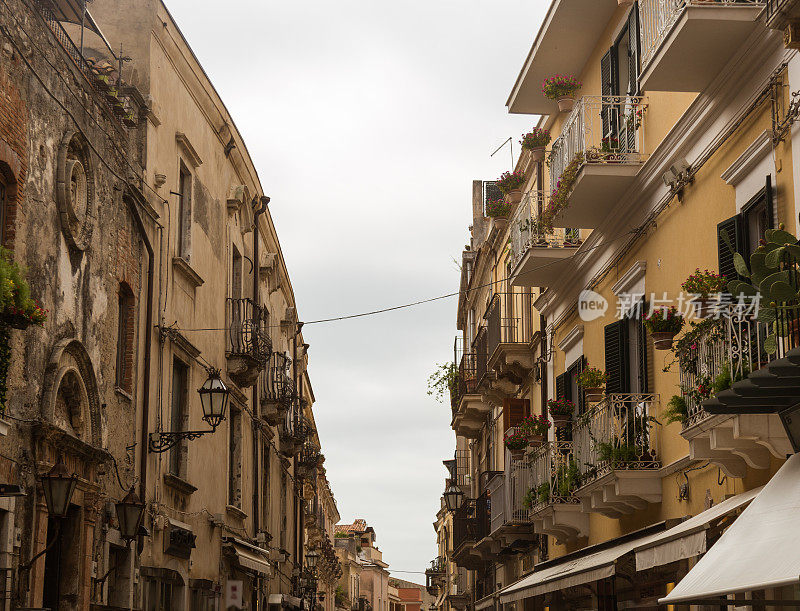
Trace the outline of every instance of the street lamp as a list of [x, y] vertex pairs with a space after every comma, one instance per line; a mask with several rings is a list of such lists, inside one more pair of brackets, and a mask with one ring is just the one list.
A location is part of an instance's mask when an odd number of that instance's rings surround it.
[[144, 504], [136, 494], [132, 486], [126, 496], [120, 501], [116, 503], [116, 510], [121, 538], [128, 542], [132, 541], [138, 534], [144, 515]]
[[306, 553], [306, 563], [309, 569], [312, 571], [315, 569], [319, 556], [319, 552], [312, 549]]
[[207, 367], [208, 378], [198, 391], [200, 398], [204, 421], [208, 423], [212, 428], [204, 431], [182, 431], [156, 432], [150, 434], [148, 448], [150, 452], [159, 453], [166, 452], [183, 440], [194, 440], [206, 434], [214, 432], [224, 419], [230, 395], [230, 391], [221, 379], [219, 370], [212, 367]]
[[454, 484], [452, 482], [448, 489], [445, 491], [444, 496], [446, 506], [449, 511], [455, 511], [461, 507], [464, 495], [462, 491]]
[[41, 480], [48, 512], [53, 518], [65, 518], [67, 514], [77, 482], [77, 478], [75, 474], [69, 472], [60, 454], [55, 464], [47, 474], [41, 476]]

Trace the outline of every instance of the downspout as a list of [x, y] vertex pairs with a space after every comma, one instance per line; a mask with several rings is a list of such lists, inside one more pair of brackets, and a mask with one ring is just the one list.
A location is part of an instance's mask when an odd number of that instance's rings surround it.
[[[260, 422], [254, 417], [252, 421], [253, 448], [252, 477], [252, 500], [253, 536], [256, 540], [260, 527], [259, 496], [259, 471], [258, 467], [260, 450]], [[270, 199], [266, 196], [261, 196], [260, 201], [254, 199], [253, 205], [254, 211], [253, 246], [253, 302], [256, 309], [260, 307], [259, 296], [260, 266], [259, 250], [260, 242], [259, 217], [265, 212]], [[256, 382], [252, 388], [252, 412], [257, 417], [259, 404], [258, 390], [259, 386]], [[260, 576], [256, 581], [254, 608], [258, 610], [260, 606]]]
[[[149, 238], [138, 210], [131, 198], [123, 198], [127, 200], [129, 207], [137, 228], [148, 253], [148, 275], [146, 305], [144, 370], [142, 408], [140, 458], [140, 498], [146, 504], [147, 500], [146, 491], [147, 478], [148, 444], [148, 425], [149, 421], [151, 362], [152, 338], [154, 325], [153, 318], [154, 268], [154, 250]], [[143, 542], [140, 537], [138, 544], [140, 554], [143, 548]]]
[[545, 316], [540, 314], [540, 326], [541, 330], [540, 349], [540, 357], [537, 364], [538, 366], [543, 367], [544, 371], [540, 373], [541, 377], [541, 382], [540, 386], [541, 390], [541, 411], [543, 416], [547, 417], [547, 402], [548, 392], [546, 360], [547, 342], [546, 320]]

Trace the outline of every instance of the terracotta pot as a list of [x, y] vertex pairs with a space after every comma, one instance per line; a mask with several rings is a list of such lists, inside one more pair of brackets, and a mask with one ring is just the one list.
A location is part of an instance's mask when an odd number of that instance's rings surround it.
[[560, 428], [564, 428], [569, 426], [571, 422], [572, 418], [570, 415], [564, 414], [551, 414], [552, 419], [555, 427]]
[[654, 344], [654, 348], [657, 350], [667, 350], [671, 349], [674, 338], [676, 334], [671, 332], [651, 332]]
[[522, 191], [518, 189], [509, 192], [505, 196], [509, 203], [514, 204], [514, 205], [520, 203], [522, 198]]
[[530, 155], [532, 160], [536, 162], [540, 162], [544, 160], [545, 154], [545, 147], [537, 147], [530, 150]]
[[561, 97], [563, 98], [558, 98], [557, 102], [558, 106], [560, 112], [571, 112], [574, 106], [574, 101], [575, 101], [573, 97]]
[[587, 401], [595, 403], [601, 401], [603, 397], [603, 388], [600, 387], [596, 388], [584, 388], [585, 396]]
[[529, 435], [529, 447], [534, 448], [541, 446], [544, 442], [544, 435]]
[[512, 459], [515, 460], [522, 460], [524, 457], [525, 453], [525, 449], [511, 449], [513, 450], [509, 450], [511, 454]]

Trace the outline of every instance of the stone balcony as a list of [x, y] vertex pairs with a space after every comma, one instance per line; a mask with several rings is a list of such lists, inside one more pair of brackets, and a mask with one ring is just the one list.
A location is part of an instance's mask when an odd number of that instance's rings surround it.
[[[573, 110], [565, 122], [560, 136], [553, 142], [549, 160], [550, 167], [551, 205], [556, 205], [553, 220], [557, 226], [595, 229], [606, 220], [625, 192], [632, 184], [647, 156], [645, 148], [645, 127], [647, 123], [647, 100], [641, 97], [625, 96], [584, 96], [576, 101]], [[563, 197], [558, 194], [558, 189], [565, 190]]]
[[535, 366], [536, 361], [531, 345], [539, 328], [539, 316], [534, 312], [532, 295], [524, 292], [516, 292], [512, 290], [508, 292], [495, 293], [487, 309], [486, 342], [487, 368], [496, 374], [496, 383], [491, 384], [494, 389], [513, 393]]
[[744, 46], [747, 39], [759, 28], [765, 29], [758, 17], [766, 4], [760, 0], [639, 0], [639, 12], [642, 71], [639, 84], [643, 90], [699, 92], [704, 91], [714, 79]]
[[456, 382], [451, 390], [451, 401], [452, 417], [451, 426], [457, 435], [472, 439], [476, 439], [485, 423], [487, 416], [491, 411], [490, 405], [486, 403], [477, 388], [476, 355], [472, 351], [463, 354], [458, 366], [458, 372]]
[[573, 495], [581, 499], [583, 511], [599, 513], [608, 517], [616, 518], [645, 509], [649, 503], [661, 502], [662, 490], [659, 453], [659, 426], [654, 419], [658, 412], [658, 394], [610, 394], [601, 402], [581, 416], [573, 426], [574, 452], [578, 470], [578, 485]]
[[[761, 470], [770, 468], [770, 457], [783, 458], [793, 451], [777, 414], [759, 413], [729, 414], [713, 414], [705, 409], [704, 402], [746, 403], [747, 399], [733, 390], [740, 389], [744, 394], [751, 386], [753, 394], [762, 397], [773, 396], [780, 402], [782, 389], [760, 389], [750, 380], [745, 380], [749, 372], [767, 372], [767, 367], [788, 352], [788, 345], [782, 342], [777, 352], [769, 354], [764, 348], [764, 340], [769, 332], [768, 325], [758, 321], [734, 306], [726, 306], [718, 319], [705, 319], [676, 344], [680, 376], [681, 394], [687, 407], [681, 434], [689, 443], [691, 459], [707, 460], [715, 464], [731, 477], [745, 477], [748, 468]], [[712, 387], [728, 377], [732, 389], [722, 389], [713, 396]], [[795, 400], [792, 392], [782, 400], [788, 404]]]

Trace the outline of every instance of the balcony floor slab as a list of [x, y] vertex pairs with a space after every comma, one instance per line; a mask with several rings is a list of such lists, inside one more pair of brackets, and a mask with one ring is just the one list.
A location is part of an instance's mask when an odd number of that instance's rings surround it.
[[606, 219], [617, 202], [632, 183], [642, 166], [640, 161], [634, 162], [606, 163], [585, 163], [580, 170], [572, 190], [568, 198], [568, 206], [556, 216], [559, 226], [595, 229]]
[[533, 246], [528, 249], [513, 272], [511, 280], [511, 286], [530, 287], [545, 287], [553, 285], [568, 274], [574, 264], [573, 256], [579, 247], [567, 247]]
[[589, 536], [589, 521], [588, 514], [584, 512], [580, 503], [552, 503], [532, 511], [531, 515], [534, 531], [537, 533], [555, 536], [560, 543], [574, 540], [578, 538]]
[[575, 492], [575, 496], [581, 498], [583, 510], [617, 518], [623, 515], [631, 514], [645, 508], [648, 503], [660, 503], [662, 495], [661, 469], [649, 469], [647, 470], [615, 470], [580, 488]]
[[765, 27], [756, 20], [763, 7], [758, 5], [717, 5], [709, 3], [703, 5], [687, 6], [660, 45], [658, 50], [644, 68], [640, 81], [642, 90], [654, 91], [703, 92], [725, 66], [743, 46], [748, 37], [760, 27]]

